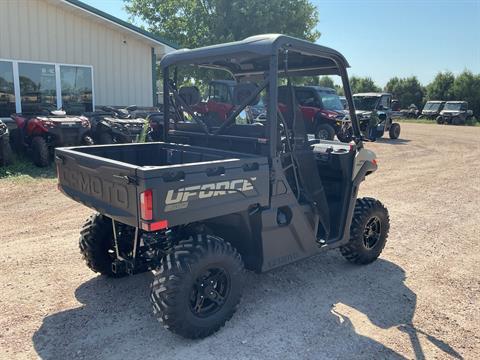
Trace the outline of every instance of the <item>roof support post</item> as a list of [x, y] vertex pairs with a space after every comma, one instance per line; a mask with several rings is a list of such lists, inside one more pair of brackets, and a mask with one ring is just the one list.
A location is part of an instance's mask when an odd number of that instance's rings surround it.
[[274, 51], [276, 52], [270, 56], [269, 69], [267, 76], [269, 77], [268, 95], [267, 114], [267, 128], [269, 147], [270, 156], [275, 158], [277, 150], [277, 115], [278, 77], [278, 51]]
[[169, 103], [170, 99], [169, 92], [169, 80], [170, 82], [169, 75], [169, 67], [165, 67], [163, 70], [163, 130], [164, 134], [163, 139], [164, 142], [168, 142], [168, 138], [169, 124], [170, 105]]
[[151, 68], [152, 74], [152, 92], [153, 98], [152, 105], [157, 107], [158, 103], [157, 88], [156, 84], [157, 80], [156, 69], [156, 57], [155, 50], [152, 46], [151, 50], [151, 54], [152, 70]]

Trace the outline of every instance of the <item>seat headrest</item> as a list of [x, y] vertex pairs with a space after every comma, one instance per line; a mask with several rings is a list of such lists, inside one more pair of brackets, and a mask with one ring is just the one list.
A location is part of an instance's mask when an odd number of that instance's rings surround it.
[[[236, 85], [235, 86], [233, 92], [233, 101], [234, 105], [240, 105], [249, 97], [253, 94], [258, 91], [258, 87], [257, 84], [253, 83], [240, 83]], [[260, 98], [260, 94], [258, 94], [253, 101], [248, 104], [252, 106], [255, 105], [259, 102]]]
[[201, 98], [199, 90], [196, 86], [192, 86], [188, 87], [184, 86], [186, 87], [181, 87], [179, 90], [179, 95], [185, 102], [187, 104], [190, 106], [194, 106], [200, 102]]

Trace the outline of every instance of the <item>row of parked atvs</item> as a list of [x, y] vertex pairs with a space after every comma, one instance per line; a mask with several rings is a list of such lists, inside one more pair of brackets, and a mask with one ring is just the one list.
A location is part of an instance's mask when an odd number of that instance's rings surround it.
[[468, 109], [468, 102], [464, 101], [427, 101], [421, 112], [413, 103], [408, 110], [404, 110], [403, 116], [408, 118], [429, 119], [436, 120], [437, 124], [460, 125], [464, 125], [474, 118], [473, 111]]
[[28, 152], [31, 156], [34, 164], [40, 167], [48, 166], [52, 159], [54, 148], [58, 146], [67, 146], [123, 143], [161, 140], [163, 131], [163, 114], [156, 108], [140, 108], [136, 106], [125, 107], [101, 107], [93, 112], [85, 113], [81, 115], [66, 115], [66, 111], [46, 108], [38, 114], [15, 114], [11, 116], [17, 127], [9, 132], [6, 125], [0, 121], [0, 165], [7, 165], [11, 160], [12, 147], [16, 153]]

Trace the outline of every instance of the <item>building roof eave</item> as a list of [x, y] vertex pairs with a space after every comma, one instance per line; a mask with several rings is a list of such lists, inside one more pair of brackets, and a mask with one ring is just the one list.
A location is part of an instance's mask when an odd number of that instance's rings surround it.
[[78, 0], [61, 0], [61, 2], [68, 5], [89, 13], [103, 20], [125, 29], [147, 39], [148, 40], [157, 44], [171, 49], [172, 51], [176, 49], [180, 48], [180, 46], [164, 38], [154, 34], [134, 25], [113, 16], [94, 7], [84, 3]]

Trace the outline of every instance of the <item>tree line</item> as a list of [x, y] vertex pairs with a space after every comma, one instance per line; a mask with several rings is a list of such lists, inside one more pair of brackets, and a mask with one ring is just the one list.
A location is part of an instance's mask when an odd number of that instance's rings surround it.
[[[394, 77], [389, 80], [383, 89], [379, 86], [369, 77], [363, 77], [351, 76], [350, 83], [353, 93], [372, 92], [379, 92], [383, 91], [392, 93], [393, 97], [398, 100], [402, 108], [406, 108], [414, 103], [417, 107], [422, 108], [426, 101], [433, 100], [441, 100], [448, 101], [455, 100], [468, 101], [470, 107], [478, 118], [480, 115], [480, 74], [475, 74], [468, 70], [464, 70], [463, 72], [456, 76], [451, 71], [439, 72], [431, 82], [424, 87], [415, 76], [408, 77], [404, 78]], [[317, 79], [312, 79], [308, 83], [312, 85], [318, 85], [327, 87], [336, 88], [338, 93], [343, 95], [343, 88], [335, 84], [331, 78], [326, 75]]]

